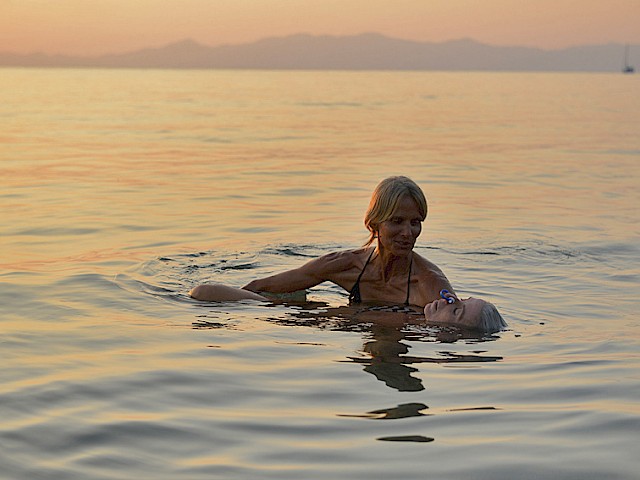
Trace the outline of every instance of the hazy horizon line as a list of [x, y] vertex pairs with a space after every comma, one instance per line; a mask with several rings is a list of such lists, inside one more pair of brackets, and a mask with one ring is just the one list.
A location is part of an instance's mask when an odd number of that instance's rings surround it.
[[60, 52], [46, 52], [39, 50], [23, 53], [7, 50], [0, 50], [0, 53], [21, 56], [33, 56], [37, 55], [52, 56], [59, 56], [79, 58], [95, 58], [122, 55], [148, 50], [162, 49], [174, 45], [185, 43], [191, 43], [208, 48], [233, 47], [250, 45], [273, 39], [284, 39], [297, 37], [328, 38], [340, 39], [360, 37], [380, 37], [409, 43], [427, 45], [443, 45], [461, 42], [471, 42], [496, 48], [519, 48], [552, 52], [584, 47], [614, 45], [627, 45], [632, 48], [640, 45], [627, 42], [586, 43], [556, 48], [551, 48], [517, 44], [494, 44], [478, 40], [472, 37], [462, 37], [439, 41], [428, 41], [409, 39], [393, 36], [373, 31], [354, 34], [341, 35], [331, 34], [316, 34], [304, 32], [282, 35], [274, 35], [262, 37], [254, 40], [234, 43], [229, 42], [216, 44], [208, 44], [190, 37], [184, 37], [162, 43], [107, 53], [89, 54], [79, 54]]

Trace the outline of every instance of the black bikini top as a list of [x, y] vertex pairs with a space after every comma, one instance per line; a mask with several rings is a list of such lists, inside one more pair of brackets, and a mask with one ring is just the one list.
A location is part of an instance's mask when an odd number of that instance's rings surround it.
[[[366, 262], [355, 283], [349, 293], [349, 300], [350, 304], [358, 304], [362, 303], [362, 300], [360, 292], [360, 282], [365, 270], [371, 259], [375, 251], [375, 247], [370, 254]], [[411, 257], [409, 268], [407, 283], [407, 292], [406, 299], [403, 305], [409, 305], [410, 289], [411, 273], [412, 263], [413, 257]]]

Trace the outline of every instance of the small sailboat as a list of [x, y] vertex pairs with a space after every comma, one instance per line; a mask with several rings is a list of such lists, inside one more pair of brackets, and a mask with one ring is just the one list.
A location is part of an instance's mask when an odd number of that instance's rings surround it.
[[635, 72], [635, 68], [629, 64], [628, 58], [629, 56], [629, 47], [628, 43], [625, 47], [625, 52], [623, 68], [622, 67], [622, 72], [626, 74], [630, 74]]

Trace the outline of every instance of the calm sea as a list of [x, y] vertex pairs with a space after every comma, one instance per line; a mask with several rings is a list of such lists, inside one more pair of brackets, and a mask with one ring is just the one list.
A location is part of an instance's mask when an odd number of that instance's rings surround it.
[[[1, 69], [0, 74], [0, 354], [0, 478], [5, 479], [507, 479], [636, 479], [639, 467], [640, 398], [640, 85], [638, 77], [615, 74], [574, 74], [65, 70]], [[480, 296], [497, 304], [511, 329], [490, 337], [468, 337], [454, 330], [422, 326], [380, 327], [347, 309], [345, 292], [327, 283], [310, 290], [307, 304], [278, 305], [197, 303], [186, 296], [190, 288], [206, 280], [241, 285], [254, 278], [297, 266], [319, 254], [360, 245], [367, 236], [361, 218], [377, 181], [394, 174], [409, 175], [426, 190], [430, 210], [417, 251], [441, 266], [461, 296]]]

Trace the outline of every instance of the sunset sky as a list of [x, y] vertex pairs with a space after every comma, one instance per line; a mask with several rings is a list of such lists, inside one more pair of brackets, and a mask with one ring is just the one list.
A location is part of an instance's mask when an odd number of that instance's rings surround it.
[[261, 38], [299, 33], [346, 35], [374, 32], [405, 39], [436, 42], [462, 38], [470, 38], [493, 45], [519, 45], [554, 49], [578, 45], [608, 43], [612, 42], [640, 44], [640, 0], [199, 0], [0, 0], [0, 52], [29, 53], [37, 52], [88, 55], [122, 52], [163, 45], [188, 38], [207, 45], [248, 43]]

